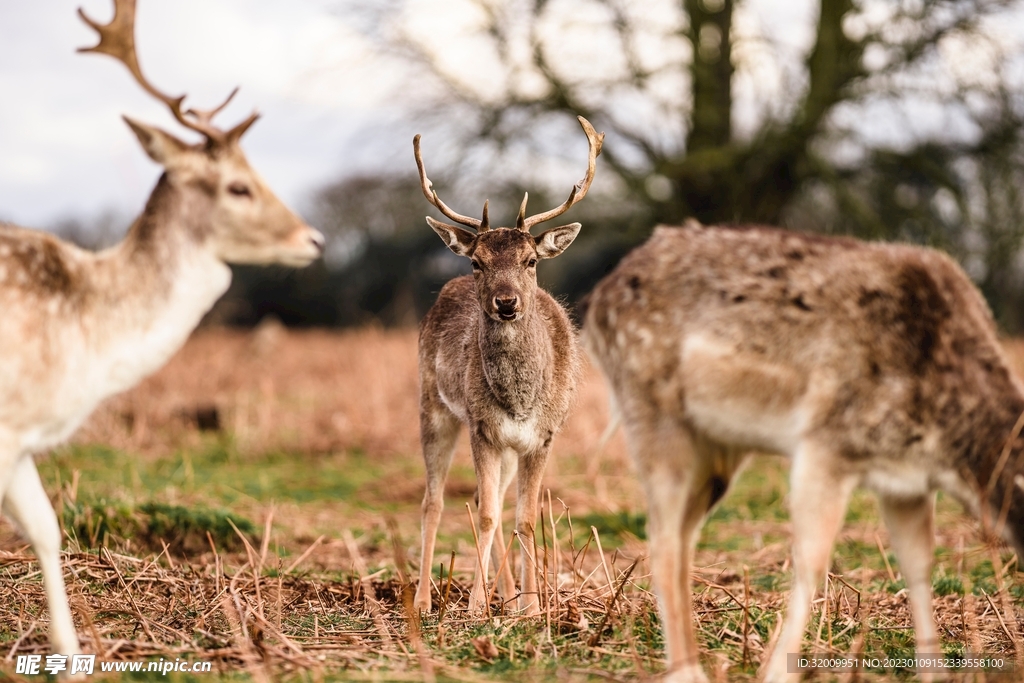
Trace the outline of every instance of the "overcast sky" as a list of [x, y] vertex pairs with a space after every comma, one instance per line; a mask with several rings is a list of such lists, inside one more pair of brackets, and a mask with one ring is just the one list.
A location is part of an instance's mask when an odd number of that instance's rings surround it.
[[[227, 128], [256, 108], [264, 115], [243, 139], [248, 159], [284, 200], [300, 211], [312, 191], [337, 177], [369, 167], [411, 166], [412, 124], [400, 116], [409, 103], [407, 74], [393, 61], [375, 54], [347, 21], [339, 0], [140, 0], [137, 16], [137, 47], [142, 68], [157, 87], [170, 94], [189, 93], [186, 105], [213, 107], [237, 84], [241, 92], [217, 120]], [[0, 0], [0, 218], [29, 227], [46, 227], [65, 217], [88, 220], [107, 208], [132, 216], [140, 210], [160, 170], [145, 156], [120, 116], [125, 114], [187, 137], [164, 107], [142, 92], [123, 66], [106, 56], [76, 53], [75, 48], [96, 44], [95, 34], [74, 12], [80, 4], [94, 18], [105, 23], [112, 16], [112, 0]], [[472, 9], [455, 0], [410, 0], [402, 22], [406, 30], [442, 54], [442, 62], [469, 64], [481, 74], [477, 80], [486, 91], [488, 62], [471, 41], [457, 39], [474, 26]], [[816, 0], [746, 0], [738, 5], [736, 30], [782, 45], [798, 67], [813, 37]], [[743, 102], [764, 101], [764, 88], [773, 89], [783, 73], [755, 47], [745, 59], [757, 68], [739, 72], [734, 82], [738, 130], [745, 129], [744, 116], [757, 114]], [[973, 47], [951, 53], [950, 66], [981, 75], [991, 68]], [[871, 127], [896, 139], [905, 136], [903, 129], [872, 119]], [[1023, 33], [1019, 13], [996, 29], [1019, 37]], [[429, 140], [433, 159], [443, 141]], [[585, 60], [585, 68], [597, 68], [594, 55]]]
[[[348, 28], [330, 0], [178, 0], [140, 2], [137, 14], [137, 50], [144, 71], [157, 87], [170, 94], [189, 93], [186, 103], [205, 108], [216, 104], [236, 85], [242, 86], [233, 103], [217, 119], [227, 127], [257, 108], [263, 117], [245, 136], [244, 146], [251, 162], [285, 201], [300, 205], [310, 190], [367, 159], [360, 155], [354, 134], [390, 116], [386, 95], [393, 82], [393, 72], [375, 67], [359, 35]], [[95, 45], [95, 33], [81, 22], [75, 11], [80, 4], [92, 18], [105, 22], [112, 16], [112, 0], [0, 0], [0, 217], [29, 227], [44, 227], [65, 216], [89, 216], [109, 207], [134, 214], [141, 208], [160, 170], [142, 152], [120, 115], [125, 114], [187, 137], [164, 107], [143, 93], [122, 65], [106, 56], [76, 53], [76, 47]]]
[[[217, 122], [228, 127], [257, 107], [263, 116], [243, 140], [248, 159], [284, 200], [299, 210], [314, 189], [344, 174], [369, 166], [411, 165], [411, 124], [399, 117], [408, 101], [404, 71], [374, 53], [348, 22], [338, 0], [142, 0], [137, 11], [137, 51], [144, 72], [157, 87], [172, 95], [188, 92], [187, 104], [205, 108], [216, 104], [237, 84], [241, 91]], [[95, 44], [95, 33], [76, 16], [78, 5], [99, 22], [110, 20], [113, 0], [0, 0], [0, 165], [0, 219], [42, 229], [70, 216], [86, 221], [108, 208], [132, 216], [140, 210], [160, 171], [144, 154], [121, 118], [122, 113], [187, 137], [163, 107], [139, 90], [123, 66], [106, 56], [76, 53], [76, 48]], [[482, 70], [478, 85], [486, 90], [486, 60], [474, 52], [475, 43], [453, 39], [475, 22], [471, 6], [451, 0], [411, 0], [403, 24], [410, 34], [430, 43], [448, 64], [459, 62]], [[748, 0], [743, 6], [756, 8], [769, 32], [786, 34], [798, 48], [810, 37], [812, 0]], [[433, 156], [440, 141], [431, 139]]]

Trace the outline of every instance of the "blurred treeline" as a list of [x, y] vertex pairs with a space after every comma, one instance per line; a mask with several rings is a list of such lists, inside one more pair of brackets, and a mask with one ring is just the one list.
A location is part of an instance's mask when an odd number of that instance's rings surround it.
[[[461, 0], [461, 23], [416, 29], [401, 21], [409, 0], [342, 0], [339, 9], [357, 16], [366, 38], [409, 72], [404, 116], [422, 130], [425, 165], [442, 198], [458, 212], [478, 216], [484, 199], [490, 197], [492, 223], [510, 224], [524, 190], [529, 190], [531, 213], [559, 204], [585, 169], [586, 141], [574, 118], [581, 113], [608, 135], [590, 196], [559, 221], [582, 221], [582, 235], [562, 257], [542, 265], [541, 283], [573, 303], [658, 223], [678, 223], [691, 216], [705, 223], [768, 223], [799, 230], [927, 244], [953, 253], [983, 291], [1005, 331], [1024, 330], [1024, 53], [1024, 0], [809, 0], [810, 15], [796, 28], [785, 22], [794, 5], [778, 0], [778, 20], [758, 23], [750, 0]], [[416, 180], [410, 140], [403, 140], [408, 161], [393, 170], [348, 175], [319, 189], [303, 212], [331, 240], [327, 259], [301, 272], [239, 269], [231, 291], [212, 316], [232, 324], [253, 324], [269, 312], [291, 324], [352, 325], [376, 319], [386, 325], [412, 324], [423, 314], [444, 281], [469, 267], [447, 251], [423, 220], [429, 208]]]

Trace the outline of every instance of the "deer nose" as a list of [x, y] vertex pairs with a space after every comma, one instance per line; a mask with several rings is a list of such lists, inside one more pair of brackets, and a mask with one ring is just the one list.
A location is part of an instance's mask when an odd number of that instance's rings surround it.
[[514, 312], [518, 306], [519, 300], [517, 295], [507, 295], [503, 296], [499, 295], [494, 297], [493, 301], [495, 308], [502, 312]]
[[322, 233], [314, 228], [309, 228], [309, 240], [317, 249], [321, 253], [323, 253], [325, 245], [325, 238]]

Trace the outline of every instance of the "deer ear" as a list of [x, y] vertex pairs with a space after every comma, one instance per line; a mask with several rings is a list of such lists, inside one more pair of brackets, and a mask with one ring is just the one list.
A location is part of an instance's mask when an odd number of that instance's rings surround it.
[[437, 221], [428, 216], [426, 220], [428, 224], [441, 238], [452, 252], [458, 255], [468, 257], [471, 252], [472, 246], [476, 238], [476, 234], [465, 229]]
[[581, 223], [574, 223], [563, 226], [552, 228], [535, 237], [538, 258], [543, 259], [554, 258], [563, 252], [575, 239], [581, 228]]
[[171, 135], [157, 128], [140, 123], [127, 117], [122, 117], [136, 135], [148, 156], [156, 162], [166, 167], [176, 158], [180, 156], [190, 148], [186, 143]]

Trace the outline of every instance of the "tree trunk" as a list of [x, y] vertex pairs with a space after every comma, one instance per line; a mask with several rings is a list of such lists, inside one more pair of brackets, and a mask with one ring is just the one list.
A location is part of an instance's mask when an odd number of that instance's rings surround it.
[[767, 123], [761, 134], [749, 143], [737, 144], [731, 137], [731, 78], [732, 74], [730, 28], [734, 0], [683, 0], [691, 19], [688, 36], [693, 44], [693, 116], [685, 158], [663, 162], [656, 170], [674, 181], [676, 197], [662, 207], [658, 220], [677, 222], [690, 215], [706, 223], [741, 222], [779, 223], [783, 210], [813, 171], [810, 163], [811, 143], [834, 105], [846, 97], [845, 87], [863, 73], [861, 65], [862, 45], [848, 38], [841, 27], [844, 18], [853, 8], [852, 0], [821, 0], [815, 45], [808, 57], [809, 86], [803, 101], [790, 122]]
[[693, 58], [691, 67], [693, 102], [692, 121], [687, 140], [687, 153], [728, 145], [731, 140], [731, 79], [734, 71], [731, 59], [731, 43], [730, 34], [734, 0], [684, 0], [685, 9], [690, 18], [687, 36], [693, 48]]

